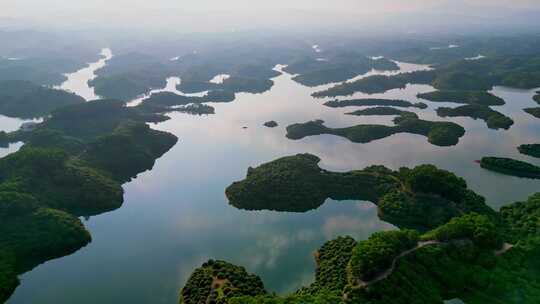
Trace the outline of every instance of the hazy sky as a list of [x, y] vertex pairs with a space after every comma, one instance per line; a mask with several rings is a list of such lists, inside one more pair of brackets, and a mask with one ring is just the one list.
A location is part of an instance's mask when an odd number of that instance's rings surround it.
[[248, 0], [0, 0], [1, 6], [0, 15], [13, 17], [22, 16], [31, 16], [53, 12], [69, 12], [85, 10], [98, 11], [112, 11], [125, 10], [134, 11], [152, 9], [173, 9], [181, 11], [249, 10], [266, 9], [291, 9], [314, 10], [328, 10], [348, 12], [352, 10], [365, 13], [372, 12], [404, 11], [422, 8], [432, 8], [453, 6], [458, 7], [464, 4], [506, 8], [517, 8], [540, 7], [539, 0], [406, 0], [379, 0], [375, 1], [369, 0], [274, 0], [270, 1]]
[[[55, 24], [70, 23], [123, 24], [188, 26], [194, 29], [207, 27], [219, 28], [220, 24], [226, 27], [231, 27], [251, 24], [252, 26], [274, 24], [306, 21], [313, 22], [340, 22], [340, 15], [344, 16], [344, 20], [353, 20], [357, 17], [381, 18], [393, 14], [429, 13], [437, 15], [454, 13], [477, 17], [485, 17], [499, 14], [503, 15], [516, 10], [540, 10], [540, 0], [393, 0], [258, 0], [0, 0], [0, 17], [22, 18], [35, 23]], [[328, 18], [321, 18], [326, 14]]]

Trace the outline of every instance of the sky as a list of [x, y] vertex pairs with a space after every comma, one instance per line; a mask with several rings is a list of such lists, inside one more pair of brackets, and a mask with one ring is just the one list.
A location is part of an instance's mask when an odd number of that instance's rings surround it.
[[160, 27], [184, 27], [193, 31], [240, 27], [253, 27], [307, 24], [311, 25], [324, 23], [345, 24], [360, 23], [359, 17], [365, 20], [382, 20], [400, 15], [411, 16], [417, 14], [434, 16], [433, 20], [440, 18], [454, 19], [463, 17], [483, 19], [490, 17], [505, 22], [513, 22], [511, 14], [517, 11], [523, 12], [540, 10], [540, 0], [376, 0], [252, 0], [0, 0], [0, 18], [20, 20], [45, 25], [75, 24], [151, 26]]
[[328, 10], [346, 12], [355, 11], [365, 13], [394, 12], [405, 11], [427, 8], [448, 7], [452, 6], [458, 8], [464, 5], [486, 6], [506, 9], [511, 8], [538, 8], [540, 4], [538, 0], [406, 0], [379, 0], [375, 1], [369, 0], [274, 0], [270, 1], [252, 0], [156, 0], [149, 1], [145, 0], [15, 0], [0, 0], [1, 6], [0, 15], [13, 17], [24, 16], [34, 16], [54, 12], [72, 12], [85, 10], [90, 11], [117, 11], [121, 10], [140, 11], [151, 9], [173, 9], [181, 11], [235, 11], [239, 10], [250, 11], [262, 9], [293, 9], [313, 11], [324, 11]]

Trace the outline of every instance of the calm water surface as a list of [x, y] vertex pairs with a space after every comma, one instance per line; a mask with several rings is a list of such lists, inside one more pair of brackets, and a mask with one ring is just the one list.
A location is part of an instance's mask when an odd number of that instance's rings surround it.
[[[514, 157], [540, 165], [540, 161], [518, 154], [516, 145], [539, 142], [540, 121], [522, 111], [524, 107], [534, 106], [533, 91], [521, 91], [498, 87], [492, 92], [505, 99], [507, 104], [496, 109], [514, 118], [516, 124], [508, 131], [490, 131], [483, 121], [466, 118], [451, 119], [467, 128], [467, 132], [457, 146], [448, 148], [432, 146], [424, 136], [400, 134], [366, 144], [356, 144], [332, 135], [311, 137], [296, 141], [285, 139], [285, 127], [289, 124], [322, 118], [329, 126], [338, 127], [364, 123], [391, 124], [391, 117], [358, 117], [343, 114], [357, 108], [332, 109], [322, 106], [323, 100], [310, 98], [311, 92], [328, 86], [307, 88], [293, 82], [289, 74], [275, 78], [275, 87], [263, 94], [238, 94], [234, 103], [214, 104], [216, 116], [192, 116], [180, 113], [171, 114], [172, 119], [152, 127], [173, 133], [180, 138], [178, 144], [157, 162], [153, 170], [140, 174], [137, 179], [125, 185], [125, 202], [121, 209], [88, 219], [85, 224], [92, 234], [93, 242], [73, 255], [48, 262], [22, 276], [22, 283], [8, 303], [12, 304], [33, 303], [177, 303], [179, 290], [193, 270], [209, 258], [222, 259], [245, 266], [248, 270], [261, 276], [268, 289], [280, 293], [289, 292], [312, 281], [314, 273], [313, 251], [325, 242], [339, 235], [350, 235], [360, 240], [376, 231], [394, 229], [391, 225], [378, 220], [374, 204], [363, 202], [328, 202], [318, 209], [307, 213], [251, 212], [238, 210], [228, 204], [223, 191], [231, 182], [244, 178], [247, 166], [255, 166], [282, 156], [308, 152], [320, 156], [323, 168], [342, 171], [361, 168], [374, 164], [382, 164], [394, 169], [428, 163], [450, 170], [465, 178], [473, 190], [487, 197], [490, 205], [497, 208], [509, 202], [523, 199], [540, 189], [538, 181], [510, 177], [482, 170], [474, 161], [486, 155]], [[416, 93], [433, 90], [429, 85], [410, 85], [405, 88], [369, 97], [402, 98], [417, 103]], [[426, 103], [430, 106], [425, 110], [415, 110], [423, 119], [444, 120], [436, 116], [434, 108], [453, 104]], [[263, 122], [275, 120], [281, 125], [273, 129], [262, 127]], [[426, 68], [426, 66], [403, 65], [410, 69]], [[368, 96], [355, 93], [354, 98]]]
[[112, 59], [112, 53], [110, 49], [107, 48], [102, 50], [101, 54], [101, 59], [93, 63], [89, 63], [87, 67], [73, 73], [66, 74], [67, 80], [61, 85], [58, 88], [68, 91], [73, 92], [79, 95], [87, 100], [94, 100], [100, 98], [95, 93], [93, 87], [88, 86], [88, 81], [95, 79], [98, 76], [94, 73], [105, 66], [108, 60]]

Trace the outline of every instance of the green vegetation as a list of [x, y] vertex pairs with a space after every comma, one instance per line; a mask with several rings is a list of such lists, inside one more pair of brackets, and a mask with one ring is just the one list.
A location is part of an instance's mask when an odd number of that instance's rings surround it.
[[266, 127], [270, 128], [274, 128], [278, 126], [278, 123], [272, 120], [272, 121], [265, 122], [263, 125]]
[[114, 179], [123, 182], [127, 182], [141, 172], [148, 170], [152, 168], [156, 159], [160, 157], [176, 144], [177, 138], [171, 134], [151, 129], [148, 125], [142, 122], [127, 122], [116, 129], [109, 135], [102, 136], [87, 145], [85, 150], [77, 157], [91, 167], [110, 173]]
[[66, 136], [78, 138], [82, 140], [89, 140], [94, 139], [100, 136], [109, 134], [121, 125], [129, 121], [148, 122], [153, 122], [167, 120], [163, 116], [147, 113], [138, 108], [126, 107], [122, 101], [116, 100], [99, 100], [90, 102], [63, 107], [52, 112], [52, 116], [43, 122], [35, 131], [50, 130], [61, 132]]
[[496, 226], [490, 219], [484, 216], [480, 216], [474, 212], [460, 217], [456, 217], [446, 224], [431, 231], [422, 236], [422, 240], [435, 240], [441, 242], [447, 242], [453, 240], [460, 240], [467, 239], [471, 240], [477, 244], [484, 247], [496, 249], [501, 248], [502, 244], [502, 241]]
[[416, 231], [410, 230], [402, 230], [398, 231], [382, 232], [374, 233], [367, 241], [359, 242], [352, 251], [352, 255], [348, 265], [348, 273], [351, 278], [358, 278], [365, 282], [375, 278], [376, 275], [391, 267], [393, 260], [400, 254], [415, 247], [419, 240], [419, 235]]
[[219, 88], [220, 88], [226, 91], [238, 93], [243, 92], [256, 94], [257, 93], [262, 93], [266, 91], [270, 90], [274, 83], [272, 80], [268, 79], [251, 78], [235, 76], [231, 76], [231, 77], [223, 81]]
[[89, 82], [90, 86], [94, 87], [95, 93], [100, 96], [111, 99], [130, 100], [147, 93], [156, 88], [161, 88], [165, 86], [167, 77], [176, 76], [171, 67], [154, 57], [138, 53], [129, 53], [114, 56], [108, 61], [106, 66], [100, 70], [96, 71], [97, 77]]
[[455, 108], [442, 107], [437, 109], [437, 114], [442, 117], [453, 117], [466, 116], [475, 119], [479, 118], [483, 120], [487, 123], [488, 128], [495, 129], [508, 129], [515, 123], [512, 119], [497, 111], [493, 110], [487, 106], [476, 104], [472, 104], [470, 105], [466, 105]]
[[207, 82], [183, 82], [176, 88], [186, 93], [192, 93], [205, 91], [209, 91], [208, 96], [208, 101], [217, 102], [226, 102], [234, 100], [235, 93], [262, 93], [271, 89], [274, 83], [271, 79], [263, 78], [256, 78], [237, 76], [231, 76], [219, 84]]
[[514, 242], [527, 237], [536, 237], [540, 236], [540, 193], [536, 193], [528, 198], [528, 200], [524, 202], [517, 202], [507, 206], [502, 207], [500, 211], [501, 216], [508, 228], [508, 234], [510, 239]]
[[399, 70], [397, 64], [385, 58], [375, 60], [354, 52], [338, 53], [324, 60], [318, 60], [315, 58], [309, 57], [298, 59], [287, 66], [284, 70], [291, 74], [299, 74], [292, 78], [293, 80], [303, 85], [312, 87], [330, 83], [341, 82], [366, 73], [373, 69], [382, 70]]
[[25, 145], [18, 151], [0, 159], [0, 285], [0, 301], [6, 301], [18, 283], [17, 276], [50, 259], [70, 254], [90, 242], [90, 235], [77, 217], [94, 215], [119, 208], [123, 202], [123, 191], [121, 184], [145, 170], [151, 169], [155, 160], [171, 148], [178, 140], [174, 135], [150, 129], [144, 122], [155, 119], [155, 116], [142, 113], [137, 109], [125, 107], [122, 101], [103, 100], [66, 106], [53, 111], [50, 117], [28, 132], [18, 131], [5, 135], [8, 141], [24, 141]]
[[495, 56], [478, 60], [464, 60], [452, 62], [437, 69], [438, 75], [433, 84], [437, 89], [446, 90], [488, 90], [497, 85], [526, 89], [532, 89], [540, 86], [540, 75], [537, 70], [540, 66], [537, 53], [534, 55], [516, 55]]
[[431, 84], [436, 74], [432, 71], [416, 71], [418, 72], [404, 73], [393, 76], [377, 75], [371, 76], [350, 82], [345, 82], [325, 90], [313, 93], [312, 96], [317, 98], [343, 96], [351, 95], [356, 92], [360, 92], [368, 94], [383, 93], [392, 89], [401, 89], [405, 88], [407, 84], [411, 83], [426, 84]]
[[483, 157], [480, 163], [482, 168], [483, 168], [500, 173], [513, 176], [529, 178], [540, 179], [540, 167], [521, 161], [508, 158], [490, 157]]
[[237, 208], [249, 210], [270, 210], [296, 212], [303, 212], [317, 208], [324, 203], [326, 199], [371, 201], [378, 206], [381, 219], [400, 227], [426, 230], [434, 228], [463, 213], [475, 212], [495, 218], [495, 214], [485, 203], [484, 199], [467, 188], [465, 181], [451, 173], [429, 165], [425, 165], [410, 169], [403, 168], [396, 172], [381, 166], [375, 166], [353, 171], [341, 173], [327, 171], [318, 167], [319, 158], [310, 154], [300, 154], [293, 156], [281, 158], [254, 168], [249, 168], [245, 179], [230, 185], [225, 191], [230, 204]]
[[187, 104], [189, 105], [185, 105], [174, 108], [175, 111], [177, 111], [194, 115], [206, 115], [215, 114], [215, 108], [211, 106], [203, 104]]
[[540, 104], [540, 90], [534, 97], [533, 95], [533, 100], [539, 104]]
[[284, 157], [256, 168], [248, 168], [246, 180], [234, 183], [226, 189], [226, 194], [229, 200], [230, 204], [238, 208], [250, 210], [257, 210], [266, 209], [280, 211], [292, 211], [301, 212], [317, 208], [322, 205], [328, 196], [326, 189], [320, 186], [324, 185], [327, 178], [319, 172], [322, 170], [318, 167], [319, 158], [313, 155], [307, 154], [300, 154], [293, 157]]
[[504, 105], [505, 103], [503, 99], [496, 96], [490, 93], [482, 91], [434, 91], [432, 92], [424, 93], [417, 96], [419, 98], [425, 99], [434, 102], [449, 102], [478, 105], [491, 106]]
[[275, 295], [271, 296], [261, 296], [251, 297], [249, 296], [237, 297], [229, 299], [227, 303], [232, 304], [308, 304], [331, 304], [340, 303], [341, 297], [335, 295], [331, 293], [323, 293], [325, 292], [314, 295], [298, 295], [294, 294], [283, 297], [279, 297]]
[[6, 301], [19, 283], [16, 275], [30, 270], [46, 260], [57, 258], [76, 251], [91, 241], [90, 235], [77, 217], [64, 212], [43, 206], [32, 196], [27, 194], [1, 190], [0, 195], [0, 245], [0, 302]]
[[394, 115], [398, 116], [405, 115], [414, 115], [414, 114], [410, 112], [397, 109], [390, 107], [374, 107], [372, 108], [368, 108], [351, 112], [346, 114], [350, 115], [361, 116], [375, 116]]
[[[0, 167], [2, 171], [0, 178], [0, 190], [29, 194], [36, 198], [43, 205], [78, 215], [91, 215], [115, 209], [121, 205], [123, 192], [119, 184], [106, 176], [101, 174], [92, 168], [80, 165], [65, 152], [58, 149], [47, 149], [26, 147], [15, 153], [11, 154], [4, 158], [0, 159]], [[88, 195], [87, 190], [93, 195]]]
[[246, 296], [255, 296], [266, 295], [267, 293], [261, 280], [258, 276], [252, 274], [248, 274], [243, 267], [239, 267], [223, 261], [216, 261], [210, 260], [193, 272], [185, 286], [181, 291], [180, 304], [194, 304], [207, 303], [224, 304], [228, 303], [227, 299], [235, 297]]
[[179, 95], [171, 92], [162, 92], [153, 94], [139, 105], [135, 107], [143, 112], [154, 113], [162, 113], [175, 111], [179, 111], [194, 114], [214, 114], [214, 108], [207, 105], [203, 105], [203, 103], [212, 102], [230, 102], [234, 100], [235, 94], [228, 91], [218, 90], [210, 91], [203, 97]]
[[150, 91], [155, 88], [160, 88], [166, 86], [165, 78], [155, 79], [148, 77], [143, 73], [135, 76], [136, 75], [118, 75], [103, 77], [98, 77], [90, 81], [89, 84], [93, 87], [97, 95], [106, 98], [128, 100], [133, 99]]
[[[249, 50], [243, 49], [237, 54], [232, 53], [224, 54], [210, 54], [200, 62], [200, 58], [194, 60], [194, 64], [186, 63], [187, 66], [181, 74], [182, 81], [176, 88], [185, 93], [191, 93], [221, 90], [231, 94], [243, 92], [252, 93], [261, 93], [270, 89], [274, 84], [271, 79], [282, 74], [272, 68], [278, 63], [272, 55], [262, 55], [259, 50], [252, 50], [253, 46], [249, 46]], [[215, 75], [225, 74], [230, 76], [221, 83], [211, 83], [210, 81]], [[254, 53], [249, 55], [246, 54], [252, 52]]]
[[339, 237], [336, 239], [326, 242], [315, 254], [316, 265], [315, 280], [310, 286], [301, 289], [296, 293], [303, 295], [314, 295], [319, 294], [322, 292], [330, 292], [343, 289], [348, 284], [346, 269], [352, 255], [352, 251], [357, 243], [353, 238], [346, 236], [348, 237]]
[[48, 115], [55, 109], [66, 105], [84, 103], [85, 101], [83, 98], [77, 95], [60, 90], [52, 89], [48, 88], [25, 81], [4, 81], [0, 82], [0, 114], [12, 117], [30, 118]]
[[427, 108], [427, 105], [423, 103], [413, 103], [403, 100], [381, 99], [355, 99], [353, 100], [341, 100], [343, 101], [336, 100], [330, 101], [325, 103], [324, 105], [329, 107], [336, 108], [354, 106], [383, 106], [404, 107], [414, 107], [418, 108], [423, 109]]
[[[68, 41], [60, 42], [56, 40], [60, 37], [36, 37], [43, 35], [47, 36], [49, 34], [26, 31], [25, 33], [19, 32], [2, 31], [0, 34], [3, 45], [3, 53], [7, 47], [12, 49], [12, 54], [17, 54], [13, 57], [21, 57], [20, 60], [13, 60], [0, 56], [0, 82], [16, 80], [27, 81], [40, 85], [47, 86], [57, 86], [64, 82], [67, 78], [64, 74], [74, 72], [86, 66], [88, 62], [95, 62], [98, 58], [99, 48], [92, 46], [80, 41], [73, 42], [79, 38], [71, 36]], [[51, 41], [55, 39], [55, 43], [41, 43], [45, 41]], [[28, 44], [22, 48], [21, 44]], [[12, 37], [5, 37], [4, 34], [6, 34]]]
[[540, 107], [536, 107], [534, 108], [525, 108], [524, 111], [529, 114], [537, 118], [540, 118]]
[[385, 138], [391, 135], [399, 133], [409, 133], [427, 136], [429, 142], [435, 145], [442, 146], [450, 146], [455, 145], [459, 142], [459, 138], [465, 134], [465, 130], [460, 126], [451, 122], [438, 122], [421, 120], [413, 112], [401, 112], [401, 116], [394, 118], [395, 126], [377, 125], [359, 125], [343, 128], [331, 128], [324, 126], [322, 120], [317, 120], [299, 124], [294, 124], [287, 127], [287, 138], [297, 140], [309, 136], [328, 134], [344, 137], [355, 143], [367, 143], [379, 139]]
[[518, 151], [522, 154], [528, 155], [533, 157], [540, 158], [540, 144], [523, 144], [525, 145], [521, 145], [518, 147]]
[[[526, 202], [513, 204], [500, 212], [519, 237], [512, 240], [517, 243], [514, 247], [502, 246], [502, 241], [508, 236], [488, 217], [474, 213], [469, 213], [454, 218], [447, 223], [422, 235], [412, 230], [391, 231], [375, 233], [369, 239], [358, 242], [349, 237], [340, 237], [323, 245], [315, 255], [317, 265], [315, 281], [309, 286], [301, 288], [293, 294], [284, 296], [269, 295], [254, 288], [256, 296], [246, 295], [239, 296], [222, 293], [218, 301], [211, 299], [210, 303], [242, 304], [247, 303], [286, 304], [342, 304], [365, 303], [378, 304], [401, 303], [433, 303], [442, 304], [445, 300], [460, 298], [468, 303], [477, 304], [489, 302], [514, 304], [523, 303], [534, 303], [540, 298], [540, 287], [537, 255], [540, 251], [540, 243], [530, 240], [531, 235], [538, 236], [538, 211], [526, 218], [531, 208], [537, 211], [538, 199], [537, 194]], [[214, 290], [210, 285], [214, 280], [210, 274], [204, 275], [205, 265], [195, 271], [186, 286], [199, 291], [191, 294], [202, 294], [195, 303], [203, 303]], [[522, 221], [529, 224], [521, 226]]]
[[444, 65], [437, 66], [435, 70], [407, 73], [391, 76], [375, 75], [352, 82], [343, 83], [322, 91], [311, 94], [315, 97], [330, 97], [351, 95], [356, 92], [361, 92], [370, 94], [377, 93], [382, 93], [392, 89], [404, 88], [408, 84], [428, 84], [440, 90], [453, 91], [486, 91], [497, 85], [528, 89], [540, 87], [540, 62], [539, 58], [536, 54], [529, 56], [509, 56], [491, 57], [480, 60], [460, 60]]

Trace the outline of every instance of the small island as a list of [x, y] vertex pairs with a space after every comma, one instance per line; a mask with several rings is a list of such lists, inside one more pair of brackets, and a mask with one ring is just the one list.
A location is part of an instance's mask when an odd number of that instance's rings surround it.
[[367, 99], [339, 100], [335, 100], [324, 103], [324, 105], [328, 107], [337, 108], [355, 106], [376, 106], [399, 107], [415, 107], [421, 109], [427, 108], [427, 105], [424, 103], [412, 103], [404, 100], [390, 99], [365, 98]]
[[538, 158], [540, 158], [540, 144], [523, 144], [525, 145], [521, 145], [518, 147], [518, 151], [522, 154]]
[[537, 118], [540, 118], [540, 107], [536, 107], [534, 108], [525, 108], [524, 111], [529, 114]]
[[503, 99], [492, 94], [484, 91], [447, 91], [444, 90], [440, 91], [435, 91], [426, 93], [418, 94], [417, 97], [434, 102], [450, 102], [457, 103], [474, 105], [493, 106], [503, 105], [506, 103]]
[[374, 108], [369, 108], [363, 109], [348, 113], [346, 113], [347, 115], [362, 116], [394, 116], [411, 115], [415, 115], [414, 113], [397, 109], [390, 107], [372, 107]]
[[286, 128], [287, 132], [286, 136], [290, 139], [297, 140], [301, 139], [305, 137], [326, 134], [330, 134], [346, 138], [355, 143], [367, 143], [399, 133], [408, 133], [426, 136], [431, 144], [439, 146], [452, 146], [457, 144], [459, 140], [465, 133], [464, 128], [452, 122], [443, 122], [427, 121], [419, 119], [415, 113], [409, 112], [401, 112], [401, 116], [396, 117], [394, 120], [395, 126], [377, 125], [368, 125], [368, 124], [342, 128], [331, 128], [324, 126], [324, 121], [320, 120], [309, 121], [309, 122], [290, 125]]
[[515, 123], [512, 119], [497, 111], [493, 110], [489, 107], [484, 105], [474, 104], [466, 105], [455, 108], [441, 107], [436, 110], [438, 115], [442, 117], [464, 117], [462, 116], [470, 117], [474, 119], [481, 119], [485, 121], [489, 129], [503, 129], [507, 130]]
[[299, 154], [278, 159], [255, 168], [249, 168], [245, 179], [230, 185], [225, 192], [230, 204], [237, 208], [249, 210], [269, 210], [295, 212], [304, 212], [318, 208], [329, 198], [336, 200], [351, 200], [370, 201], [377, 205], [381, 219], [400, 227], [428, 230], [446, 222], [451, 218], [461, 213], [473, 211], [490, 216], [494, 216], [493, 212], [485, 203], [483, 198], [467, 188], [465, 181], [451, 173], [429, 165], [424, 165], [411, 169], [403, 168], [398, 171], [393, 171], [381, 166], [372, 166], [364, 169], [341, 173], [326, 171], [318, 166], [319, 158], [310, 154]]
[[278, 126], [278, 123], [277, 122], [272, 120], [273, 121], [268, 121], [263, 124], [266, 127], [270, 128], [274, 128]]
[[537, 93], [534, 97], [533, 95], [533, 100], [539, 104], [540, 104], [540, 91], [536, 92]]
[[480, 164], [482, 168], [504, 174], [519, 177], [529, 178], [536, 179], [540, 179], [540, 167], [521, 161], [513, 159], [508, 158], [490, 157], [482, 157]]
[[182, 105], [172, 108], [176, 111], [194, 115], [206, 115], [215, 114], [215, 108], [211, 106], [203, 104], [199, 104], [195, 103], [193, 104]]

